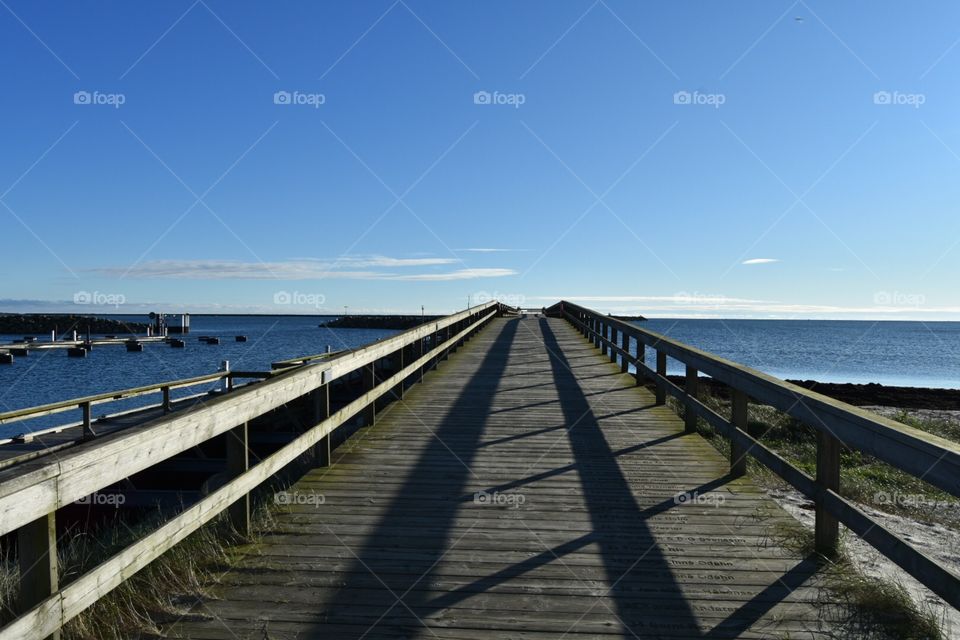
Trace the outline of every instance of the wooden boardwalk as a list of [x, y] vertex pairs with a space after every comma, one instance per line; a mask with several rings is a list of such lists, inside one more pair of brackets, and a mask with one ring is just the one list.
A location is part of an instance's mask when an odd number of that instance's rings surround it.
[[223, 575], [212, 594], [164, 632], [171, 637], [200, 639], [469, 638], [800, 638], [825, 637], [813, 562], [776, 545], [775, 530], [796, 523], [747, 478], [727, 478], [728, 461], [698, 435], [684, 434], [682, 420], [601, 354], [564, 319], [498, 318], [380, 416], [375, 426], [364, 428], [334, 452], [332, 467], [314, 469], [290, 488], [272, 531]]

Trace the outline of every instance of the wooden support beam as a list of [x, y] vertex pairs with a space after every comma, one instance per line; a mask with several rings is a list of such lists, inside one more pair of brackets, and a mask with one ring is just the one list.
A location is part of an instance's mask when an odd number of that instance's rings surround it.
[[[746, 393], [736, 389], [732, 389], [732, 408], [731, 423], [733, 427], [741, 432], [746, 432], [748, 419], [748, 397]], [[732, 438], [730, 444], [730, 476], [739, 477], [746, 474], [747, 466], [747, 452], [738, 438]]]
[[[425, 338], [420, 338], [416, 343], [416, 351], [417, 359], [422, 358], [425, 352]], [[421, 366], [418, 371], [418, 378], [417, 382], [422, 382], [424, 377], [425, 366]]]
[[[17, 533], [18, 555], [20, 575], [18, 610], [21, 614], [26, 612], [58, 591], [58, 563], [55, 518], [55, 513], [50, 513], [18, 528]], [[59, 640], [60, 634], [59, 630], [47, 636], [47, 640]]]
[[[817, 452], [816, 482], [821, 490], [831, 490], [839, 493], [840, 479], [840, 456], [841, 442], [831, 435], [822, 430], [818, 431]], [[839, 523], [837, 518], [827, 510], [824, 498], [815, 498], [815, 548], [817, 552], [828, 557], [834, 556], [838, 552], [839, 534]]]
[[[404, 348], [400, 348], [392, 357], [393, 371], [396, 372], [401, 371], [404, 367]], [[394, 394], [396, 399], [402, 400], [404, 396], [404, 382], [402, 379], [399, 384], [394, 387]]]
[[[630, 337], [628, 333], [622, 330], [621, 335], [621, 347], [624, 353], [624, 354], [629, 354]], [[628, 371], [629, 365], [626, 355], [621, 356], [621, 372], [625, 373]]]
[[[690, 397], [696, 399], [698, 396], [698, 370], [690, 365], [686, 365], [685, 374], [685, 390]], [[697, 415], [689, 406], [684, 410], [685, 422], [685, 432], [692, 433], [696, 432], [697, 420]]]
[[639, 385], [643, 383], [644, 378], [639, 365], [645, 363], [645, 344], [641, 341], [637, 339], [637, 352], [636, 356], [638, 365], [635, 374], [636, 384]]
[[[363, 387], [364, 393], [371, 391], [376, 387], [376, 362], [372, 362], [368, 365], [363, 367], [362, 371], [363, 381]], [[363, 426], [374, 426], [376, 418], [376, 400], [370, 402], [367, 406], [361, 413], [363, 420]]]
[[[329, 384], [323, 384], [312, 393], [314, 408], [314, 426], [319, 424], [329, 417], [330, 413], [330, 401]], [[318, 467], [330, 466], [331, 462], [331, 446], [330, 433], [320, 439], [315, 446], [315, 462]]]
[[656, 395], [656, 405], [664, 405], [666, 401], [666, 389], [664, 384], [667, 370], [666, 361], [666, 353], [658, 349], [656, 352], [656, 370], [658, 378], [657, 380]]
[[162, 409], [164, 413], [169, 413], [172, 408], [171, 400], [170, 387], [165, 385], [162, 389]]
[[[248, 422], [244, 423], [226, 433], [226, 450], [227, 472], [230, 478], [238, 477], [249, 469], [249, 463]], [[228, 518], [235, 531], [245, 537], [249, 535], [251, 522], [251, 509], [250, 494], [246, 493], [228, 507]]]

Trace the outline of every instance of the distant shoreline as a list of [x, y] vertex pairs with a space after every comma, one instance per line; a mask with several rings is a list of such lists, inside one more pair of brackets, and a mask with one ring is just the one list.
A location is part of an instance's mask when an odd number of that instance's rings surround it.
[[[874, 383], [861, 384], [849, 383], [826, 383], [809, 380], [786, 380], [791, 383], [855, 406], [883, 406], [907, 409], [920, 409], [954, 411], [960, 411], [960, 389], [890, 386]], [[699, 383], [708, 387], [714, 395], [724, 398], [728, 396], [729, 388], [722, 383], [706, 378], [701, 378]], [[682, 387], [685, 380], [683, 376], [669, 375], [668, 379]]]

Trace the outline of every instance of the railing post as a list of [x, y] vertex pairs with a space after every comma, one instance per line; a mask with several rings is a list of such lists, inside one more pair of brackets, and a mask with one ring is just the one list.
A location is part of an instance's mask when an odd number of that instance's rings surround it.
[[[417, 349], [416, 358], [418, 359], [422, 358], [425, 352], [425, 342], [426, 338], [422, 337], [417, 341]], [[421, 365], [419, 368], [418, 378], [417, 382], [422, 382], [424, 377], [425, 365]]]
[[641, 371], [641, 365], [645, 364], [645, 345], [638, 336], [637, 341], [637, 356], [636, 354], [637, 361], [636, 372], [635, 376], [637, 385], [642, 384], [644, 377]]
[[170, 389], [169, 385], [162, 387], [162, 409], [164, 413], [169, 413], [172, 409]]
[[[314, 426], [318, 425], [329, 417], [330, 413], [329, 394], [329, 384], [323, 384], [313, 392]], [[315, 446], [315, 462], [318, 467], [323, 467], [331, 465], [331, 433], [320, 439]]]
[[[746, 433], [748, 418], [748, 395], [738, 389], [731, 389], [732, 397], [732, 410], [731, 423], [735, 434], [739, 432]], [[730, 445], [730, 476], [739, 477], [746, 474], [747, 466], [747, 451], [735, 438], [731, 438]]]
[[[230, 478], [234, 478], [249, 470], [248, 423], [245, 422], [227, 432], [226, 437], [227, 441], [226, 446], [227, 474]], [[228, 518], [234, 529], [242, 536], [246, 537], [250, 531], [250, 493], [246, 493], [228, 508]]]
[[[395, 374], [401, 372], [404, 367], [404, 355], [405, 347], [402, 347], [396, 351], [393, 357], [393, 366]], [[404, 380], [401, 378], [394, 390], [394, 395], [398, 400], [402, 400], [404, 396]]]
[[601, 353], [604, 357], [607, 353], [607, 340], [608, 327], [605, 322], [601, 321], [600, 324], [600, 333], [599, 342]]
[[[20, 613], [25, 613], [58, 590], [58, 562], [56, 538], [55, 513], [52, 512], [20, 527], [17, 531], [18, 557], [20, 572], [18, 609]], [[60, 640], [60, 631], [58, 629], [45, 640]]]
[[666, 401], [666, 395], [665, 380], [667, 368], [666, 363], [666, 354], [658, 349], [656, 352], [656, 371], [657, 375], [656, 386], [656, 405], [664, 405]]
[[595, 347], [599, 348], [601, 345], [600, 333], [602, 324], [599, 318], [594, 318], [592, 325], [593, 337], [592, 337]]
[[[364, 367], [362, 372], [363, 380], [363, 392], [365, 393], [374, 389], [376, 385], [376, 362], [372, 362]], [[364, 426], [374, 426], [376, 417], [376, 401], [371, 401], [362, 411]]]
[[617, 354], [616, 348], [618, 331], [615, 326], [611, 325], [609, 338], [610, 342], [609, 347], [609, 355], [612, 362], [616, 364], [618, 355]]
[[[816, 481], [822, 491], [830, 490], [839, 491], [840, 479], [840, 441], [824, 431], [818, 431], [817, 452]], [[819, 497], [815, 501], [815, 548], [818, 553], [829, 557], [835, 555], [838, 549], [839, 535], [839, 524], [837, 518], [826, 510], [823, 499]]]
[[92, 428], [92, 407], [91, 402], [88, 401], [81, 404], [82, 416], [82, 434], [84, 439], [88, 439], [96, 436]]
[[698, 370], [688, 364], [686, 370], [685, 390], [688, 396], [688, 401], [684, 412], [685, 426], [686, 433], [695, 433], [697, 424], [697, 416], [693, 408], [693, 403], [698, 397]]
[[629, 363], [627, 357], [629, 353], [630, 335], [626, 332], [621, 330], [621, 346], [623, 353], [621, 356], [621, 372], [625, 373], [628, 371]]

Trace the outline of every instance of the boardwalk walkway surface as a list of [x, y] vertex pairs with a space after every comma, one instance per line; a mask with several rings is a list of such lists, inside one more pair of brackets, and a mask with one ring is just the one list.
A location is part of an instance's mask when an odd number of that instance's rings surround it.
[[334, 452], [334, 466], [312, 470], [289, 490], [293, 504], [283, 508], [270, 534], [228, 572], [191, 614], [166, 630], [170, 637], [202, 639], [471, 638], [804, 638], [829, 637], [820, 624], [814, 562], [777, 546], [774, 531], [793, 520], [747, 478], [727, 478], [728, 462], [699, 435], [683, 433], [682, 421], [601, 354], [564, 320], [528, 317], [497, 319], [388, 410]]

